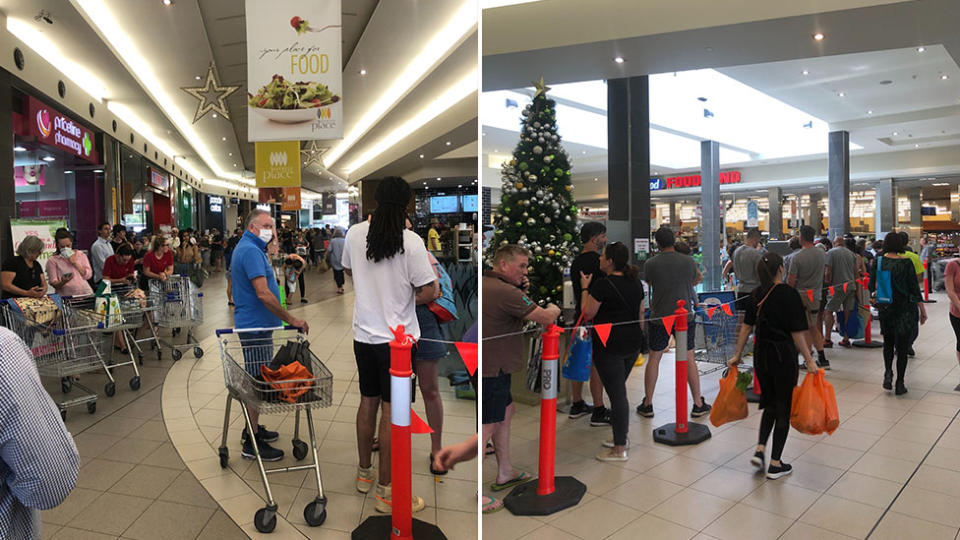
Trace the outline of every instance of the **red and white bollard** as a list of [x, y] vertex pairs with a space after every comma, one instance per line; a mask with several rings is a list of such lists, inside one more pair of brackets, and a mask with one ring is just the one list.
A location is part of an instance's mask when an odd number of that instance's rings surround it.
[[673, 446], [697, 444], [711, 437], [711, 433], [707, 425], [696, 423], [689, 424], [687, 409], [687, 340], [688, 324], [687, 319], [688, 311], [684, 309], [685, 301], [678, 299], [675, 313], [674, 334], [676, 345], [675, 351], [676, 359], [676, 422], [654, 429], [653, 435], [654, 441]]
[[393, 329], [394, 339], [389, 343], [391, 360], [389, 372], [391, 377], [391, 424], [390, 439], [392, 490], [392, 514], [388, 516], [373, 516], [364, 521], [351, 535], [353, 540], [372, 539], [411, 540], [442, 539], [446, 538], [437, 526], [412, 518], [412, 495], [411, 428], [412, 352], [413, 338], [406, 334], [403, 324]]
[[559, 366], [559, 337], [562, 331], [557, 325], [550, 325], [542, 336], [541, 377], [541, 401], [539, 455], [539, 472], [538, 479], [529, 481], [514, 488], [503, 500], [504, 506], [515, 515], [549, 515], [579, 503], [586, 491], [586, 486], [574, 478], [569, 476], [555, 477], [556, 435], [556, 409]]
[[[853, 341], [852, 345], [859, 348], [883, 348], [883, 341], [872, 341], [872, 314], [869, 302], [866, 306], [867, 314], [864, 331], [864, 339], [862, 340]], [[867, 286], [859, 283], [858, 283], [857, 286], [867, 290]], [[862, 279], [868, 280], [869, 276], [865, 273]]]

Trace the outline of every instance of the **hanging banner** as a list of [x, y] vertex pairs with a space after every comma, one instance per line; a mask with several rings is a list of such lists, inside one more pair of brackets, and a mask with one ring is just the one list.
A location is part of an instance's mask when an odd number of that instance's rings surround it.
[[301, 190], [298, 186], [297, 188], [283, 188], [282, 203], [281, 211], [299, 211], [301, 208]]
[[301, 171], [299, 158], [300, 146], [298, 141], [285, 141], [283, 142], [271, 142], [255, 143], [255, 156], [256, 184], [257, 188], [268, 187], [299, 187], [301, 183]]
[[752, 228], [758, 227], [759, 223], [758, 216], [759, 207], [758, 209], [758, 202], [755, 200], [750, 200], [747, 204], [747, 227]]
[[341, 36], [341, 0], [246, 0], [248, 107], [248, 141], [321, 140], [341, 139], [343, 135]]
[[66, 222], [63, 220], [39, 220], [11, 219], [10, 224], [14, 253], [27, 236], [36, 236], [44, 243], [44, 248], [38, 260], [43, 266], [55, 251], [55, 233], [58, 228], [66, 228]]

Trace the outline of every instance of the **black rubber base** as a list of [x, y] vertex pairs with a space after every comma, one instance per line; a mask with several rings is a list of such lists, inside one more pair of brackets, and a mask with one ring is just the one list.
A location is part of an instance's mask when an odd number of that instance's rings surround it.
[[881, 341], [872, 340], [869, 344], [864, 340], [858, 340], [852, 342], [852, 346], [860, 348], [883, 348], [883, 342]]
[[[384, 515], [382, 516], [373, 516], [369, 517], [355, 529], [351, 533], [352, 540], [385, 540], [391, 538], [392, 528], [392, 515]], [[430, 524], [413, 518], [412, 523], [412, 537], [416, 540], [446, 540], [446, 536], [442, 532], [436, 525]]]
[[694, 422], [688, 422], [688, 431], [682, 434], [676, 433], [676, 423], [666, 424], [658, 428], [654, 429], [653, 434], [654, 441], [660, 443], [672, 446], [693, 445], [698, 444], [710, 438], [711, 434], [708, 426]]
[[754, 388], [752, 385], [747, 388], [745, 392], [746, 400], [751, 403], [760, 403], [760, 395], [755, 393], [753, 389]]
[[921, 302], [926, 303], [937, 303], [937, 300], [933, 299], [928, 299], [930, 300], [924, 300]]
[[544, 497], [537, 494], [538, 480], [533, 480], [517, 486], [503, 499], [504, 506], [515, 515], [550, 515], [562, 510], [579, 504], [587, 489], [583, 483], [572, 477], [566, 476], [554, 478], [555, 492]]

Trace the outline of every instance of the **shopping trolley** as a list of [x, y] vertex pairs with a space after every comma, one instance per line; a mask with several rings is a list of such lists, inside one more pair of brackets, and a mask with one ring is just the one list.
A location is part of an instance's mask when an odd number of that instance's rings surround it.
[[[203, 351], [193, 334], [193, 328], [201, 324], [203, 319], [202, 299], [203, 295], [187, 275], [176, 275], [168, 277], [165, 281], [149, 280], [150, 293], [156, 306], [157, 327], [171, 329], [171, 341], [158, 340], [160, 344], [169, 347], [174, 361], [179, 360], [182, 356], [182, 350], [193, 348], [194, 357], [199, 358], [203, 355]], [[186, 327], [186, 339], [184, 343], [178, 344], [173, 341], [181, 332]]]
[[729, 359], [733, 356], [736, 347], [737, 333], [744, 316], [744, 311], [733, 311], [729, 314], [718, 307], [714, 307], [715, 311], [709, 317], [706, 311], [707, 306], [700, 305], [696, 310], [696, 328], [694, 358], [698, 365], [705, 364], [710, 367], [698, 367], [702, 376], [725, 368]]
[[[119, 331], [130, 361], [115, 362], [112, 341], [109, 350], [105, 370], [109, 380], [105, 385], [104, 392], [109, 398], [116, 394], [116, 385], [112, 370], [129, 365], [133, 367], [134, 375], [129, 381], [130, 388], [135, 391], [140, 389], [141, 381], [137, 360], [142, 366], [143, 360], [143, 351], [139, 341], [135, 339], [135, 333], [144, 323], [145, 315], [156, 310], [156, 302], [151, 302], [151, 297], [141, 293], [139, 289], [132, 285], [113, 285], [110, 293], [118, 298], [120, 309], [119, 313], [106, 315], [98, 325], [97, 330], [105, 334], [113, 334]], [[137, 358], [134, 357], [134, 348], [137, 352]]]
[[85, 405], [89, 414], [96, 412], [97, 395], [90, 389], [74, 380], [76, 375], [97, 371], [106, 367], [100, 348], [100, 334], [96, 331], [104, 318], [96, 313], [94, 296], [79, 298], [63, 298], [59, 303], [60, 309], [54, 319], [43, 324], [27, 319], [11, 300], [2, 301], [3, 318], [7, 327], [22, 338], [33, 355], [40, 376], [60, 378], [62, 394], [68, 394], [75, 387], [85, 393], [56, 402], [62, 417], [66, 421], [67, 408]]
[[309, 451], [306, 443], [299, 439], [301, 410], [305, 411], [310, 440], [309, 450], [313, 453], [313, 463], [265, 470], [257, 444], [252, 444], [268, 502], [267, 506], [258, 510], [253, 519], [258, 532], [269, 533], [275, 528], [277, 508], [267, 477], [271, 474], [311, 469], [315, 472], [318, 496], [303, 509], [304, 520], [311, 526], [319, 526], [325, 521], [327, 500], [323, 490], [312, 413], [312, 409], [331, 406], [332, 400], [332, 372], [310, 351], [306, 368], [313, 377], [296, 380], [285, 380], [281, 383], [266, 383], [260, 375], [260, 367], [271, 363], [275, 351], [289, 342], [304, 342], [303, 335], [297, 328], [222, 329], [216, 331], [222, 359], [225, 383], [228, 389], [221, 446], [218, 451], [221, 467], [227, 468], [229, 459], [227, 441], [232, 399], [239, 401], [248, 434], [254, 433], [248, 409], [252, 407], [262, 414], [270, 414], [295, 412], [295, 424], [292, 445], [293, 455], [297, 461], [304, 459]]

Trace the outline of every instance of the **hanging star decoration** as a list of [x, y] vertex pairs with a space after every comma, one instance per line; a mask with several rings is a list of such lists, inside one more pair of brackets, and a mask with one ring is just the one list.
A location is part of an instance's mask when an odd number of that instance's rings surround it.
[[222, 116], [228, 120], [230, 119], [229, 112], [226, 106], [225, 99], [239, 89], [239, 86], [220, 86], [219, 79], [216, 72], [214, 62], [210, 63], [204, 85], [200, 87], [182, 87], [181, 89], [195, 98], [199, 101], [198, 107], [192, 123], [198, 122], [204, 115], [211, 111]]
[[534, 95], [534, 99], [539, 96], [542, 95], [551, 90], [552, 89], [545, 84], [543, 76], [542, 75], [538, 81], [531, 81], [536, 91]]
[[320, 148], [315, 140], [312, 140], [301, 150], [302, 160], [304, 164], [304, 168], [309, 168], [310, 166], [315, 164], [320, 167], [323, 168], [322, 156], [329, 148]]

